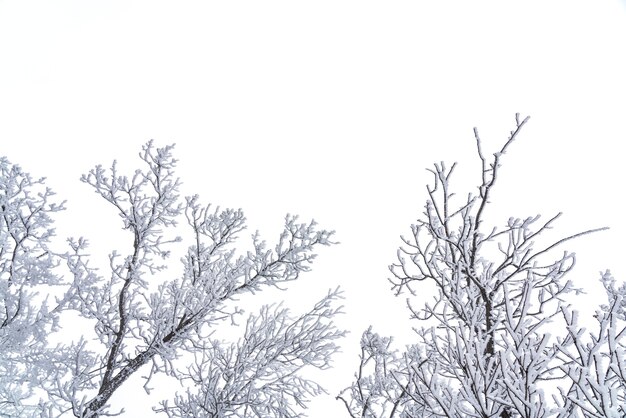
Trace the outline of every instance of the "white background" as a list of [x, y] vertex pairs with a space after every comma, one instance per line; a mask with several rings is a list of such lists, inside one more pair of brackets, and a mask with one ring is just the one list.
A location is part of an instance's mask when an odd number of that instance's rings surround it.
[[[565, 213], [552, 238], [605, 224], [612, 229], [567, 245], [580, 255], [572, 280], [590, 291], [579, 306], [598, 304], [598, 271], [609, 267], [618, 279], [626, 280], [623, 146], [626, 139], [626, 2], [614, 0], [564, 1], [201, 1], [0, 1], [0, 153], [36, 176], [47, 176], [49, 185], [68, 203], [68, 209], [58, 220], [59, 249], [67, 236], [84, 235], [92, 240], [95, 262], [105, 262], [107, 251], [131, 245], [119, 230], [117, 215], [77, 179], [97, 163], [108, 165], [113, 159], [134, 170], [140, 145], [153, 138], [159, 146], [175, 142], [184, 194], [199, 193], [204, 201], [246, 210], [250, 232], [258, 228], [270, 242], [278, 234], [286, 212], [316, 219], [324, 227], [337, 230], [339, 245], [322, 251], [313, 271], [285, 291], [258, 295], [264, 304], [285, 300], [285, 304], [301, 310], [338, 285], [346, 291], [345, 312], [338, 325], [351, 329], [333, 370], [318, 375], [331, 394], [311, 402], [310, 417], [342, 417], [342, 406], [332, 398], [349, 383], [356, 366], [360, 333], [371, 323], [380, 333], [396, 335], [401, 342], [411, 340], [403, 296], [395, 299], [389, 290], [387, 265], [393, 261], [400, 236], [421, 213], [425, 197], [424, 185], [431, 180], [425, 169], [435, 161], [459, 161], [458, 184], [462, 195], [479, 179], [472, 128], [479, 127], [486, 151], [496, 151], [513, 127], [515, 112], [533, 117], [506, 157], [490, 216], [494, 223], [512, 216]], [[124, 406], [129, 416], [147, 416], [158, 399], [146, 397], [137, 381], [130, 381], [114, 399], [115, 406]]]

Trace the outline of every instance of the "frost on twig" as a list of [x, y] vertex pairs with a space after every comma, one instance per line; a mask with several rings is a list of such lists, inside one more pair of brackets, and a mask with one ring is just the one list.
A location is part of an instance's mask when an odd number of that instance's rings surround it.
[[[426, 188], [428, 197], [422, 217], [412, 226], [410, 235], [401, 237], [403, 245], [397, 250], [397, 261], [390, 266], [392, 287], [397, 295], [407, 292], [414, 297], [429, 282], [435, 293], [432, 300], [419, 307], [408, 299], [407, 304], [412, 318], [422, 324], [415, 328], [415, 342], [403, 352], [392, 349], [389, 340], [368, 330], [363, 336], [359, 368], [354, 381], [339, 397], [352, 417], [514, 417], [541, 418], [574, 411], [586, 411], [594, 401], [578, 396], [578, 403], [572, 400], [574, 392], [587, 393], [576, 385], [562, 393], [560, 404], [546, 395], [546, 389], [555, 384], [565, 387], [573, 381], [579, 382], [584, 373], [574, 366], [581, 362], [567, 348], [580, 337], [570, 320], [566, 340], [557, 340], [549, 333], [566, 310], [568, 294], [579, 291], [565, 277], [575, 265], [574, 253], [556, 254], [556, 248], [573, 239], [606, 228], [592, 229], [550, 241], [543, 237], [553, 226], [560, 213], [543, 222], [539, 215], [522, 218], [511, 217], [499, 228], [486, 229], [486, 208], [492, 203], [503, 157], [510, 148], [529, 119], [516, 116], [514, 128], [502, 147], [490, 156], [485, 154], [478, 130], [474, 132], [481, 169], [477, 191], [460, 200], [452, 190], [451, 181], [455, 165], [436, 164], [432, 170], [433, 183]], [[623, 368], [619, 346], [622, 336], [621, 332], [604, 344]], [[592, 382], [582, 383], [591, 399], [595, 391]], [[603, 378], [599, 386], [615, 385], [616, 378]], [[623, 400], [620, 390], [612, 390], [612, 399]], [[565, 361], [565, 352], [569, 353], [570, 360]]]
[[33, 414], [39, 409], [25, 401], [33, 394], [32, 389], [42, 384], [39, 369], [46, 366], [45, 358], [51, 353], [46, 344], [48, 334], [57, 329], [59, 314], [65, 309], [73, 291], [72, 285], [54, 272], [62, 260], [49, 246], [50, 240], [55, 235], [52, 216], [65, 209], [64, 202], [56, 202], [53, 191], [45, 186], [44, 179], [34, 179], [20, 167], [9, 162], [3, 156], [0, 160], [0, 416], [20, 416]]
[[578, 313], [565, 306], [561, 309], [567, 328], [567, 336], [559, 339], [558, 356], [561, 361], [559, 368], [569, 377], [570, 384], [560, 392], [560, 397], [556, 399], [562, 410], [561, 417], [565, 417], [571, 411], [581, 411], [587, 417], [622, 417], [626, 415], [626, 321], [624, 299], [626, 295], [626, 283], [616, 287], [615, 280], [608, 270], [600, 276], [607, 295], [607, 304], [600, 307], [594, 316], [598, 327], [587, 334], [578, 324]]
[[[51, 192], [46, 189], [32, 193], [30, 188], [42, 186], [5, 161], [1, 159], [0, 218], [0, 285], [0, 410], [17, 411], [21, 401], [31, 396], [31, 391], [19, 392], [34, 385], [46, 392], [46, 399], [29, 404], [43, 416], [57, 416], [70, 413], [83, 418], [120, 415], [124, 411], [110, 408], [110, 398], [135, 374], [144, 368], [144, 389], [149, 392], [151, 379], [158, 374], [177, 375], [184, 353], [196, 357], [198, 374], [213, 373], [212, 367], [220, 367], [220, 373], [240, 376], [240, 366], [247, 369], [246, 379], [254, 383], [247, 395], [253, 408], [295, 411], [308, 397], [321, 392], [322, 388], [299, 374], [304, 365], [326, 368], [336, 348], [333, 341], [343, 334], [334, 327], [332, 317], [339, 312], [334, 305], [340, 291], [332, 292], [304, 316], [292, 319], [284, 309], [265, 308], [260, 315], [249, 320], [245, 336], [237, 348], [223, 346], [207, 338], [218, 323], [238, 313], [229, 302], [240, 294], [257, 292], [269, 287], [281, 288], [309, 270], [319, 247], [332, 245], [333, 231], [319, 229], [314, 221], [303, 223], [295, 216], [288, 216], [275, 244], [271, 246], [254, 233], [251, 251], [243, 252], [236, 247], [247, 224], [242, 210], [224, 209], [202, 204], [197, 195], [181, 199], [172, 145], [156, 149], [151, 140], [139, 154], [143, 166], [129, 176], [119, 173], [116, 162], [108, 170], [99, 165], [80, 178], [118, 214], [130, 245], [121, 245], [109, 255], [108, 274], [104, 276], [90, 262], [87, 239], [82, 238], [68, 239], [69, 249], [66, 254], [55, 256], [45, 246], [52, 234], [50, 213], [61, 210], [63, 205], [49, 203]], [[55, 325], [60, 308], [73, 310], [92, 324], [94, 335], [37, 354], [32, 359], [17, 352], [26, 345], [45, 344], [43, 334]], [[69, 272], [69, 290], [52, 306], [35, 307], [31, 287], [42, 284], [51, 285], [63, 282], [52, 273], [62, 260]], [[183, 245], [175, 233], [184, 226], [193, 235], [177, 273], [165, 272], [173, 245]], [[233, 379], [213, 396], [225, 397], [241, 383]], [[197, 382], [201, 391], [210, 388], [211, 382]], [[12, 382], [7, 380], [10, 374], [20, 377]], [[177, 398], [177, 405], [185, 404], [182, 395]], [[191, 368], [185, 376], [197, 378]], [[280, 383], [291, 383], [290, 387], [279, 389]], [[254, 378], [249, 373], [258, 373], [261, 379]]]
[[194, 383], [185, 394], [176, 396], [173, 406], [164, 401], [160, 410], [170, 417], [192, 417], [221, 416], [254, 417], [262, 416], [294, 418], [303, 416], [301, 410], [305, 408], [309, 397], [325, 393], [324, 389], [316, 383], [300, 375], [303, 368], [310, 367], [325, 369], [330, 367], [331, 356], [339, 349], [333, 341], [346, 334], [335, 329], [330, 321], [340, 311], [332, 304], [342, 294], [337, 290], [331, 292], [308, 312], [296, 318], [290, 316], [288, 310], [280, 307], [264, 306], [258, 315], [250, 317], [247, 322], [244, 335], [237, 344], [226, 346], [217, 341], [203, 342], [203, 349], [196, 354], [195, 363], [186, 371], [178, 375]]

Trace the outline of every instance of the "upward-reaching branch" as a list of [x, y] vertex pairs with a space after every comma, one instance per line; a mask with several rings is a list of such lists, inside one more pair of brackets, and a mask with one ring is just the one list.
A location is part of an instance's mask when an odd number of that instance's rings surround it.
[[[544, 381], [568, 385], [567, 379], [595, 369], [584, 366], [582, 370], [567, 364], [590, 364], [592, 360], [576, 361], [580, 357], [565, 349], [575, 342], [579, 353], [584, 353], [580, 343], [581, 334], [574, 328], [574, 321], [569, 321], [568, 337], [561, 341], [563, 349], [547, 333], [546, 325], [561, 314], [563, 301], [574, 288], [571, 282], [564, 278], [574, 265], [574, 255], [566, 252], [547, 261], [556, 247], [571, 240], [606, 228], [597, 228], [570, 235], [542, 245], [537, 244], [559, 215], [541, 224], [538, 215], [522, 219], [511, 216], [502, 228], [484, 229], [484, 221], [499, 174], [502, 158], [529, 119], [515, 116], [515, 126], [502, 147], [489, 159], [485, 156], [478, 130], [473, 131], [481, 166], [481, 173], [477, 196], [470, 192], [466, 200], [454, 206], [450, 184], [452, 171], [443, 162], [432, 169], [434, 184], [428, 186], [424, 216], [411, 226], [411, 237], [402, 237], [403, 244], [398, 250], [398, 261], [391, 266], [393, 289], [398, 294], [407, 289], [415, 296], [417, 286], [432, 282], [436, 290], [432, 300], [419, 309], [407, 300], [412, 319], [423, 321], [421, 328], [416, 327], [416, 340], [403, 355], [386, 347], [384, 353], [363, 343], [361, 361], [355, 382], [339, 396], [351, 416], [390, 418], [395, 414], [401, 417], [504, 417], [545, 418], [568, 408], [590, 411], [589, 407], [575, 402], [576, 386], [563, 393], [561, 406], [550, 406]], [[581, 383], [584, 387], [605, 388], [618, 380], [612, 377], [601, 382]], [[368, 330], [364, 335], [364, 341], [378, 341], [382, 338]], [[618, 340], [611, 340], [610, 346], [618, 347]]]
[[[478, 133], [478, 129], [474, 127], [474, 134], [477, 146], [478, 155], [481, 161], [482, 169], [482, 182], [479, 188], [479, 205], [474, 218], [474, 231], [478, 232], [482, 221], [483, 212], [489, 201], [489, 195], [496, 182], [499, 169], [501, 165], [501, 158], [506, 152], [509, 146], [514, 142], [522, 128], [529, 120], [531, 116], [526, 116], [520, 123], [520, 115], [518, 112], [515, 116], [516, 125], [515, 129], [511, 131], [509, 137], [499, 152], [493, 153], [493, 162], [489, 164], [489, 168], [487, 168], [487, 161], [484, 156], [481, 149], [481, 141]], [[472, 251], [471, 264], [473, 267], [477, 252], [478, 238], [478, 234], [475, 232], [472, 242]]]
[[[185, 352], [210, 358], [203, 350], [215, 350], [217, 355], [223, 352], [216, 341], [211, 346], [203, 343], [217, 322], [242, 312], [229, 307], [229, 301], [241, 293], [260, 291], [269, 286], [279, 287], [298, 278], [302, 272], [308, 271], [318, 248], [332, 244], [333, 231], [319, 230], [315, 222], [300, 223], [296, 216], [286, 216], [284, 229], [272, 249], [254, 233], [251, 252], [238, 254], [234, 246], [245, 225], [244, 211], [201, 206], [198, 196], [188, 197], [180, 204], [179, 193], [180, 180], [174, 174], [176, 162], [172, 155], [173, 145], [157, 149], [150, 141], [139, 154], [145, 166], [130, 176], [119, 175], [116, 162], [107, 171], [99, 165], [81, 178], [115, 208], [122, 221], [123, 228], [131, 233], [131, 250], [124, 256], [114, 251], [110, 256], [110, 277], [105, 280], [89, 264], [84, 251], [87, 245], [85, 239], [69, 240], [73, 252], [66, 256], [68, 267], [79, 285], [71, 305], [88, 319], [94, 321], [97, 341], [83, 341], [59, 349], [60, 366], [54, 369], [56, 384], [45, 385], [52, 399], [46, 407], [49, 411], [72, 410], [77, 417], [88, 418], [109, 415], [109, 402], [114, 393], [145, 365], [151, 363], [151, 371], [144, 386], [148, 390], [148, 383], [157, 372], [173, 375], [181, 374], [174, 362]], [[303, 405], [307, 397], [320, 393], [321, 388], [312, 389], [312, 381], [294, 376], [300, 368], [289, 368], [296, 362], [324, 369], [337, 347], [331, 342], [344, 334], [336, 330], [330, 319], [340, 311], [329, 306], [339, 295], [337, 291], [330, 294], [308, 314], [285, 327], [288, 332], [279, 336], [291, 344], [280, 350], [290, 361], [269, 362], [278, 381], [290, 381], [291, 388], [275, 389], [271, 398], [258, 397], [250, 408], [260, 410], [272, 406], [281, 417]], [[170, 245], [179, 242], [179, 238], [166, 239], [166, 233], [174, 227], [184, 212], [194, 239], [182, 261], [182, 271], [178, 279], [166, 280], [158, 273], [166, 267], [156, 259], [168, 257]], [[273, 316], [265, 311], [255, 321], [254, 333], [245, 335], [244, 340], [254, 338], [258, 343], [273, 336], [264, 334], [270, 324], [287, 317], [287, 310]], [[258, 392], [265, 376], [261, 373], [256, 377], [249, 377], [249, 397]], [[296, 349], [296, 344], [305, 344], [304, 338], [317, 352]], [[292, 406], [285, 401], [275, 405], [274, 396], [282, 396], [297, 404]], [[224, 364], [225, 372], [234, 372], [228, 367], [239, 368], [239, 364]], [[257, 361], [268, 352], [255, 353]], [[200, 386], [213, 384], [203, 380]]]

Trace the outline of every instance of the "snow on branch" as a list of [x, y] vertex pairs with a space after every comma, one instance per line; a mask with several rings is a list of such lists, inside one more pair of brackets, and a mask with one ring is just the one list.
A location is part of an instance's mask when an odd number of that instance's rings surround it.
[[[498, 228], [485, 229], [486, 208], [493, 203], [493, 190], [498, 182], [503, 156], [517, 140], [528, 118], [515, 117], [515, 126], [501, 148], [488, 158], [477, 129], [473, 131], [481, 166], [477, 193], [469, 191], [461, 201], [455, 197], [451, 183], [456, 165], [436, 164], [428, 171], [433, 174], [433, 184], [426, 186], [427, 198], [422, 217], [411, 226], [410, 235], [401, 236], [402, 245], [397, 249], [397, 261], [390, 266], [392, 289], [395, 294], [423, 295], [424, 283], [430, 283], [435, 294], [419, 308], [409, 297], [407, 303], [412, 318], [422, 324], [415, 327], [415, 340], [404, 352], [391, 349], [391, 340], [381, 337], [369, 330], [364, 333], [358, 371], [352, 384], [338, 396], [352, 417], [513, 417], [538, 418], [558, 416], [589, 416], [622, 417], [624, 412], [623, 372], [626, 368], [623, 355], [624, 328], [616, 322], [624, 319], [624, 286], [617, 287], [611, 279], [603, 279], [610, 301], [596, 317], [601, 327], [588, 344], [567, 304], [569, 296], [580, 291], [565, 277], [575, 265], [575, 255], [566, 251], [559, 255], [555, 250], [569, 241], [607, 228], [594, 228], [550, 241], [543, 237], [561, 214], [556, 215], [542, 223], [539, 215], [521, 218], [511, 217]], [[545, 392], [556, 385], [561, 388], [556, 400]]]
[[[319, 229], [314, 221], [303, 223], [289, 214], [274, 245], [268, 245], [256, 232], [252, 237], [252, 250], [245, 252], [237, 248], [246, 220], [242, 210], [227, 209], [201, 204], [199, 196], [181, 197], [172, 145], [158, 148], [150, 140], [139, 153], [142, 166], [130, 175], [121, 174], [115, 161], [108, 170], [98, 165], [80, 179], [115, 210], [130, 243], [110, 252], [108, 272], [104, 277], [91, 263], [86, 238], [69, 238], [69, 251], [55, 256], [46, 245], [53, 234], [51, 214], [65, 208], [51, 200], [52, 192], [3, 158], [0, 162], [0, 360], [0, 411], [19, 415], [28, 410], [49, 417], [70, 413], [83, 418], [120, 415], [123, 411], [110, 408], [110, 398], [140, 370], [148, 370], [144, 386], [147, 392], [155, 375], [185, 375], [198, 384], [197, 391], [208, 391], [218, 399], [230, 399], [236, 390], [238, 398], [228, 406], [236, 409], [249, 402], [248, 408], [296, 416], [308, 398], [324, 390], [300, 373], [305, 366], [326, 369], [337, 347], [333, 341], [345, 334], [336, 329], [331, 319], [340, 311], [334, 304], [340, 296], [339, 290], [331, 292], [306, 314], [292, 319], [285, 308], [263, 308], [259, 315], [250, 317], [241, 343], [232, 347], [207, 338], [220, 322], [240, 312], [229, 303], [239, 294], [259, 292], [268, 287], [283, 287], [309, 270], [319, 247], [332, 245], [333, 231]], [[75, 342], [48, 347], [45, 334], [56, 327], [63, 309], [69, 309], [93, 325], [93, 333]], [[192, 236], [177, 273], [165, 272], [172, 246], [184, 245], [176, 233], [185, 226]], [[36, 289], [63, 284], [66, 290], [54, 306], [34, 304]], [[201, 377], [216, 372], [230, 377], [218, 391]], [[195, 357], [198, 362], [186, 372], [180, 372], [184, 358]], [[70, 281], [55, 274], [63, 261]], [[176, 404], [182, 407], [195, 401], [179, 395]], [[35, 401], [33, 388], [47, 396], [40, 402]]]

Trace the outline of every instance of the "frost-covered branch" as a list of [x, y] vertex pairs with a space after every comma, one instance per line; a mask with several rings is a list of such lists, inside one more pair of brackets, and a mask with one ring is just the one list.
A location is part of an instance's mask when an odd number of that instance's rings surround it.
[[40, 385], [40, 368], [46, 367], [45, 358], [49, 351], [46, 343], [48, 334], [57, 329], [59, 313], [65, 309], [74, 289], [55, 272], [62, 260], [49, 246], [50, 239], [56, 234], [52, 226], [54, 214], [65, 209], [64, 202], [55, 202], [52, 190], [46, 187], [43, 178], [35, 179], [2, 156], [0, 160], [0, 416], [18, 416], [34, 414], [39, 408], [26, 400], [33, 394], [32, 389]]
[[[196, 364], [199, 373], [204, 373], [204, 360], [224, 358], [227, 353], [240, 353], [221, 366], [224, 373], [238, 373], [241, 366], [258, 372], [259, 379], [250, 377], [249, 393], [250, 408], [295, 411], [309, 397], [320, 393], [323, 389], [299, 374], [305, 365], [325, 369], [337, 348], [333, 341], [343, 335], [330, 321], [339, 309], [331, 306], [339, 296], [338, 290], [329, 294], [307, 314], [293, 320], [284, 309], [265, 308], [259, 316], [251, 318], [241, 344], [229, 348], [207, 339], [218, 323], [240, 312], [229, 303], [239, 295], [283, 286], [309, 271], [318, 247], [331, 245], [333, 232], [317, 228], [316, 222], [301, 223], [296, 216], [286, 216], [284, 228], [272, 247], [254, 233], [249, 252], [236, 249], [240, 234], [246, 227], [243, 211], [202, 205], [196, 195], [181, 200], [172, 145], [157, 149], [150, 141], [139, 154], [143, 167], [128, 176], [119, 173], [115, 161], [108, 170], [98, 165], [81, 179], [117, 212], [129, 241], [110, 254], [107, 278], [91, 262], [86, 238], [69, 239], [69, 252], [55, 256], [46, 246], [52, 234], [50, 213], [63, 209], [63, 205], [50, 203], [51, 192], [43, 187], [43, 180], [36, 182], [3, 159], [0, 189], [0, 285], [0, 412], [9, 411], [14, 415], [25, 414], [21, 401], [30, 397], [27, 405], [42, 416], [72, 415], [83, 418], [120, 415], [124, 410], [111, 410], [109, 400], [139, 369], [149, 370], [143, 387], [149, 392], [151, 379], [158, 374], [178, 375], [185, 353], [203, 360]], [[60, 309], [71, 309], [93, 324], [93, 333], [69, 344], [47, 347], [45, 335], [55, 329]], [[34, 289], [65, 283], [53, 273], [63, 260], [71, 279], [53, 306], [34, 304]], [[182, 241], [176, 235], [181, 219], [192, 236], [178, 275], [165, 271], [172, 246]], [[30, 387], [46, 392], [45, 400], [38, 403]], [[218, 396], [223, 396], [240, 382], [231, 381]], [[39, 348], [24, 352], [25, 346]]]
[[204, 347], [196, 356], [195, 364], [186, 371], [178, 375], [195, 383], [184, 395], [177, 395], [172, 406], [165, 402], [159, 411], [164, 412], [170, 417], [219, 417], [223, 416], [250, 417], [266, 416], [292, 418], [303, 416], [300, 410], [306, 408], [307, 398], [326, 392], [318, 384], [301, 376], [301, 370], [306, 367], [325, 369], [330, 367], [331, 356], [339, 349], [333, 341], [345, 335], [333, 327], [332, 319], [339, 311], [332, 303], [341, 295], [337, 290], [330, 293], [305, 314], [296, 318], [291, 317], [285, 308], [264, 306], [257, 316], [251, 316], [247, 322], [244, 335], [237, 344], [226, 346], [215, 340], [203, 343]]
[[[433, 174], [433, 184], [426, 187], [427, 200], [422, 217], [411, 227], [411, 235], [401, 237], [403, 245], [397, 250], [397, 262], [390, 266], [392, 288], [397, 296], [406, 291], [415, 296], [426, 281], [435, 286], [433, 300], [419, 308], [407, 300], [412, 319], [423, 322], [416, 330], [416, 341], [402, 354], [386, 346], [384, 351], [363, 350], [357, 379], [340, 397], [351, 416], [402, 417], [514, 417], [536, 418], [554, 416], [564, 409], [546, 396], [545, 389], [557, 382], [561, 384], [575, 377], [571, 367], [562, 366], [563, 350], [548, 331], [550, 323], [559, 320], [569, 294], [579, 292], [565, 276], [575, 265], [575, 256], [570, 253], [554, 254], [557, 247], [573, 239], [606, 228], [592, 229], [550, 241], [545, 238], [560, 214], [542, 223], [539, 215], [523, 218], [512, 217], [500, 227], [487, 227], [487, 209], [492, 204], [503, 156], [510, 148], [529, 119], [516, 116], [514, 128], [502, 147], [490, 157], [485, 154], [477, 128], [474, 132], [481, 168], [477, 193], [468, 193], [464, 199], [457, 198], [450, 184], [456, 165], [435, 164], [429, 172]], [[379, 390], [384, 380], [394, 387], [393, 396]], [[571, 331], [566, 343], [573, 343], [579, 335]], [[571, 400], [577, 390], [575, 385], [564, 397]], [[372, 340], [373, 332], [364, 333], [364, 341]], [[365, 375], [364, 368], [369, 364], [374, 364]], [[584, 387], [595, 393], [590, 382]], [[620, 344], [614, 339], [612, 348]]]
[[562, 406], [560, 416], [564, 417], [570, 410], [580, 410], [587, 417], [621, 417], [626, 415], [626, 315], [624, 299], [626, 295], [626, 283], [615, 288], [615, 281], [608, 270], [602, 274], [601, 280], [607, 294], [608, 303], [600, 307], [594, 316], [597, 323], [597, 331], [587, 334], [578, 324], [578, 314], [567, 307], [561, 309], [567, 328], [567, 335], [558, 343], [558, 354], [563, 363], [559, 366], [570, 379], [571, 383], [567, 392], [562, 392], [558, 403]]

